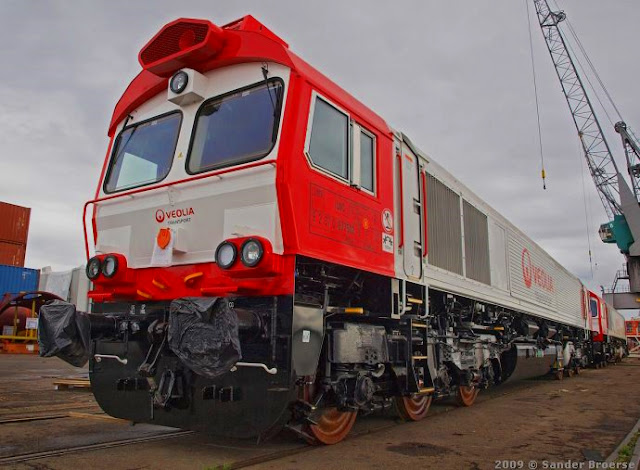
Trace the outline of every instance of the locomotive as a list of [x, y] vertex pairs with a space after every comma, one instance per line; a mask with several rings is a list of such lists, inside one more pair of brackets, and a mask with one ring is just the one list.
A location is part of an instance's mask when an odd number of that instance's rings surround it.
[[462, 406], [472, 406], [480, 390], [515, 379], [547, 374], [570, 375], [589, 365], [603, 366], [625, 356], [624, 323], [616, 312], [526, 236], [384, 120], [291, 51], [287, 43], [250, 15], [221, 27], [205, 20], [181, 18], [166, 25], [139, 51], [141, 70], [118, 101], [108, 131], [110, 140], [95, 197], [84, 205], [87, 275], [92, 280], [91, 312], [78, 312], [73, 305], [55, 300], [40, 308], [40, 355], [59, 357], [77, 366], [88, 362], [94, 398], [107, 414], [124, 419], [192, 429], [233, 437], [262, 437], [286, 427], [310, 442], [335, 444], [347, 436], [359, 414], [394, 408], [404, 420], [423, 420], [433, 399], [454, 396]]

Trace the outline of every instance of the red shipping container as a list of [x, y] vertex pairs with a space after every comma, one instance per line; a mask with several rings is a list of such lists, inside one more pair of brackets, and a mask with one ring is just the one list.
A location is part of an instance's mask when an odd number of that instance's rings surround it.
[[20, 267], [24, 267], [26, 248], [25, 244], [20, 244], [0, 241], [0, 265], [7, 265]]
[[26, 246], [27, 241], [31, 209], [7, 203], [0, 202], [0, 242], [11, 242], [15, 244]]

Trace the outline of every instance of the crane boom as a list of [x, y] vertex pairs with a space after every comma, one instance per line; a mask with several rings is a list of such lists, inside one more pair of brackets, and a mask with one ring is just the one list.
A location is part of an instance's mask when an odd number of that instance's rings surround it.
[[626, 158], [628, 169], [632, 184], [633, 193], [637, 201], [640, 201], [640, 145], [635, 137], [628, 128], [625, 122], [621, 121], [615, 124], [614, 128], [621, 136]]
[[616, 307], [616, 299], [624, 297], [633, 308], [639, 308], [638, 294], [640, 290], [640, 146], [637, 140], [622, 121], [615, 125], [615, 129], [621, 136], [627, 162], [627, 167], [632, 183], [632, 190], [617, 166], [595, 113], [559, 25], [566, 17], [563, 11], [555, 12], [550, 10], [548, 0], [533, 0], [539, 24], [577, 130], [592, 178], [609, 219], [607, 223], [601, 225], [599, 232], [601, 239], [606, 243], [615, 243], [626, 258], [630, 293], [613, 293], [611, 299]]
[[620, 198], [618, 169], [586, 91], [572, 58], [569, 53], [567, 45], [558, 25], [567, 17], [563, 12], [551, 12], [547, 0], [534, 0], [537, 16], [543, 35], [575, 124], [587, 162], [589, 170], [601, 200], [610, 220], [622, 214], [619, 202]]

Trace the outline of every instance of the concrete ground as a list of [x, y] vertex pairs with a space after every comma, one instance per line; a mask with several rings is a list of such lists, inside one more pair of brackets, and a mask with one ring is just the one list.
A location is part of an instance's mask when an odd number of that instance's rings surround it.
[[[399, 424], [389, 416], [369, 416], [360, 418], [351, 436], [339, 445], [324, 447], [310, 447], [286, 433], [259, 445], [251, 441], [224, 441], [195, 433], [174, 436], [171, 429], [148, 425], [131, 426], [123, 421], [110, 419], [100, 412], [90, 393], [81, 391], [53, 391], [53, 377], [83, 374], [83, 370], [71, 368], [57, 359], [45, 360], [37, 357], [0, 355], [0, 466], [4, 468], [48, 470], [73, 468], [118, 469], [206, 469], [247, 467], [265, 469], [385, 469], [417, 467], [446, 469], [553, 468], [549, 464], [570, 461], [578, 462], [607, 457], [640, 419], [640, 360], [628, 359], [625, 363], [598, 370], [586, 370], [580, 376], [558, 381], [546, 379], [523, 381], [481, 392], [475, 405], [470, 408], [459, 408], [450, 403], [438, 403], [424, 422]], [[93, 446], [88, 450], [18, 462], [2, 461], [10, 456], [38, 451], [49, 451], [77, 445]], [[38, 417], [71, 411], [72, 415], [56, 419], [2, 424], [3, 420], [19, 416]], [[137, 439], [134, 444], [98, 449], [96, 443]], [[163, 440], [139, 441], [147, 438]]]

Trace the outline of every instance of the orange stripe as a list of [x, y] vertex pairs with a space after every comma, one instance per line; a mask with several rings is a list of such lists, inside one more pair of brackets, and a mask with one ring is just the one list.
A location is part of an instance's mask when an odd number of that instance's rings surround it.
[[136, 290], [137, 294], [142, 297], [148, 299], [152, 299], [152, 296], [149, 294], [140, 290]]

